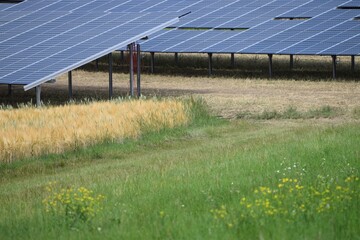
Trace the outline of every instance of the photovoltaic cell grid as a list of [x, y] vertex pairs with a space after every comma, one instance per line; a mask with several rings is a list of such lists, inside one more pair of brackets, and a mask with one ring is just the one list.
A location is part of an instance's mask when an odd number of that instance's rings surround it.
[[[158, 34], [142, 45], [144, 51], [163, 52], [225, 52], [220, 48], [215, 47], [210, 50], [206, 49], [218, 44], [221, 48], [226, 48], [230, 45], [242, 42], [246, 46], [249, 45], [249, 41], [242, 41], [245, 32], [248, 36], [252, 37], [250, 44], [253, 44], [255, 39], [252, 35], [259, 37], [267, 36], [271, 32], [263, 33], [253, 32], [252, 29], [261, 24], [270, 20], [278, 14], [289, 11], [310, 1], [270, 1], [259, 0], [251, 2], [242, 0], [236, 1], [221, 2], [221, 8], [219, 2], [206, 7], [206, 11], [203, 9], [200, 10], [207, 14], [197, 18], [193, 16], [199, 12], [193, 12], [178, 24], [180, 28], [195, 28], [196, 25], [200, 28], [212, 28], [206, 31], [198, 31], [190, 30], [186, 33], [181, 29], [173, 29], [171, 40], [166, 36], [171, 33], [164, 31], [160, 34]], [[234, 29], [235, 31], [214, 30], [215, 29]], [[229, 14], [228, 20], [224, 22], [226, 15], [225, 13]], [[219, 16], [225, 16], [222, 20], [218, 22]], [[251, 28], [246, 31], [236, 31], [247, 28]], [[241, 35], [240, 40], [234, 37]], [[279, 23], [274, 23], [275, 27]], [[284, 28], [287, 25], [283, 24]], [[217, 37], [212, 37], [216, 35]]]
[[127, 0], [123, 1], [115, 0], [87, 0], [89, 1], [81, 0], [74, 1], [72, 0], [54, 0], [50, 2], [47, 0], [27, 0], [26, 2], [19, 4], [13, 6], [10, 10], [14, 11], [74, 11], [87, 12], [91, 11], [93, 12], [98, 11], [105, 12], [103, 11], [114, 12], [135, 12], [133, 13], [142, 12], [184, 12], [188, 11], [195, 5], [199, 4], [202, 0], [198, 1], [192, 0], [145, 0]]
[[[360, 1], [332, 0], [327, 1], [319, 0], [257, 0], [253, 1], [237, 0], [210, 1], [206, 0], [129, 0], [125, 1], [109, 0], [80, 0], [76, 1], [64, 0], [28, 0], [23, 3], [0, 9], [0, 47], [2, 59], [0, 63], [0, 83], [7, 83], [13, 79], [13, 84], [27, 84], [39, 76], [32, 79], [28, 70], [39, 72], [49, 72], [59, 66], [63, 72], [71, 69], [63, 67], [73, 59], [77, 59], [77, 64], [71, 64], [72, 69], [99, 56], [101, 45], [112, 40], [112, 44], [123, 41], [120, 33], [109, 34], [113, 30], [121, 31], [114, 24], [107, 34], [96, 32], [102, 28], [106, 32], [108, 19], [103, 21], [107, 16], [116, 20], [119, 25], [124, 18], [132, 22], [135, 16], [141, 18], [150, 15], [154, 17], [164, 16], [167, 26], [175, 28], [160, 31], [155, 35], [150, 35], [150, 39], [142, 43], [142, 50], [150, 52], [183, 52], [228, 53], [294, 54], [353, 55], [359, 55], [359, 27]], [[177, 12], [177, 16], [191, 12], [176, 24], [165, 17], [164, 12]], [[12, 74], [6, 73], [6, 69], [16, 68], [14, 64], [29, 64], [16, 72], [23, 74], [16, 80]], [[84, 19], [84, 28], [77, 29], [75, 22]], [[39, 56], [40, 60], [35, 62], [32, 56]], [[153, 20], [144, 18], [146, 22]], [[117, 20], [119, 14], [123, 17]], [[18, 26], [18, 21], [24, 21]], [[118, 49], [123, 49], [117, 44]], [[130, 29], [137, 27], [132, 25]]]
[[[353, 19], [360, 14], [360, 10], [336, 9], [340, 6], [359, 6], [360, 1], [321, 1], [317, 0], [311, 1], [243, 1], [229, 1], [213, 2], [204, 6], [205, 2], [200, 3], [201, 7], [197, 10], [193, 10], [191, 14], [178, 23], [178, 28], [160, 32], [142, 44], [143, 51], [154, 52], [179, 52], [228, 53], [251, 53], [274, 54], [290, 54], [359, 55], [358, 47], [359, 21]], [[308, 29], [315, 25], [318, 29]], [[333, 28], [335, 24], [343, 27]], [[195, 31], [196, 27], [203, 31]], [[316, 43], [317, 47], [309, 47]], [[228, 31], [233, 28], [235, 31]]]
[[261, 41], [251, 46], [242, 49], [238, 49], [238, 52], [247, 53], [262, 53], [285, 54], [331, 55], [360, 55], [360, 21], [354, 20], [359, 14], [359, 10], [336, 9], [328, 11], [310, 20], [302, 22], [294, 27], [288, 28]]
[[4, 3], [5, 4], [0, 4], [0, 11], [4, 10], [12, 6], [12, 4]]
[[64, 73], [116, 50], [141, 38], [178, 21], [178, 17], [173, 13], [135, 13], [87, 12], [57, 12], [42, 11], [24, 12], [0, 11], [0, 22], [10, 19], [15, 19], [0, 25], [0, 84], [16, 84], [25, 85], [25, 91], [53, 78], [60, 74]]
[[[80, 1], [59, 0], [49, 5], [47, 1], [27, 0], [35, 6], [24, 6], [23, 9], [41, 9], [45, 11], [51, 11], [55, 9], [70, 11], [109, 11], [113, 12], [122, 11], [146, 12], [159, 11], [176, 11], [184, 13], [192, 12], [180, 21], [173, 30], [165, 30], [153, 36], [147, 41], [142, 44], [142, 50], [149, 52], [197, 52], [230, 53], [315, 54], [348, 54], [357, 55], [357, 35], [356, 28], [358, 21], [352, 19], [351, 28], [331, 29], [333, 23], [342, 24], [345, 20], [338, 17], [342, 14], [334, 12], [336, 19], [321, 18], [320, 16], [329, 11], [344, 11], [344, 9], [334, 10], [339, 6], [360, 6], [359, 1], [346, 1], [332, 0], [328, 1], [314, 0], [302, 0], [298, 1], [280, 0], [267, 1], [263, 0], [248, 1], [244, 0], [203, 1], [185, 0], [181, 1], [169, 0], [156, 1], [152, 0], [132, 0], [120, 2], [115, 0], [111, 1], [92, 0], [86, 2]], [[316, 34], [311, 30], [306, 30], [306, 26], [316, 25], [318, 28]], [[274, 20], [274, 18], [280, 19], [288, 18], [303, 19], [290, 21], [282, 20]], [[189, 29], [198, 29], [203, 28], [202, 32]], [[233, 29], [236, 31], [221, 30], [219, 29]], [[360, 10], [353, 10], [355, 15]], [[335, 43], [336, 39], [342, 41]], [[315, 41], [317, 46], [313, 47]]]

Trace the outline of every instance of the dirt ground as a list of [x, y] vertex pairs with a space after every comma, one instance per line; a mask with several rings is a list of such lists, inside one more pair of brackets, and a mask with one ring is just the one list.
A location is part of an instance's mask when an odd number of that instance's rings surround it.
[[224, 117], [234, 117], [241, 112], [260, 113], [264, 111], [283, 111], [290, 107], [295, 107], [300, 111], [306, 111], [312, 109], [317, 109], [325, 106], [338, 107], [347, 111], [354, 109], [360, 106], [360, 83], [331, 82], [311, 82], [272, 80], [220, 79], [205, 78], [195, 79], [184, 79], [180, 81], [168, 77], [167, 81], [153, 79], [145, 81], [143, 87], [165, 93], [170, 90], [176, 94], [182, 94], [184, 90], [186, 94], [190, 94], [204, 98], [215, 113]]
[[[246, 112], [258, 114], [264, 111], [282, 111], [290, 107], [294, 107], [301, 112], [326, 106], [342, 109], [346, 115], [360, 110], [360, 82], [352, 81], [308, 81], [255, 79], [220, 77], [196, 77], [170, 76], [147, 74], [142, 74], [142, 94], [147, 97], [158, 96], [172, 96], [176, 97], [189, 96], [200, 97], [206, 100], [213, 112], [217, 115], [227, 118], [234, 118], [240, 113]], [[79, 70], [73, 72], [73, 94], [75, 99], [106, 99], [108, 95], [108, 72], [90, 72]], [[61, 75], [55, 83], [42, 85], [42, 102], [59, 103], [68, 101], [68, 88], [67, 75]], [[8, 86], [0, 86], [1, 101], [5, 104], [14, 104], [14, 102], [25, 102], [34, 101], [35, 97], [34, 91], [24, 92], [21, 86], [14, 86], [11, 97], [7, 96]], [[128, 95], [129, 89], [129, 75], [124, 73], [115, 73], [113, 77], [114, 87], [114, 97], [123, 97]]]
[[[303, 112], [329, 106], [341, 110], [342, 116], [350, 117], [355, 111], [360, 119], [360, 78], [359, 73], [360, 63], [356, 61], [355, 72], [350, 71], [350, 57], [341, 57], [338, 64], [339, 76], [344, 77], [335, 81], [331, 79], [331, 58], [324, 56], [296, 56], [294, 60], [295, 68], [289, 71], [289, 56], [277, 56], [274, 60], [276, 74], [272, 80], [268, 80], [268, 65], [266, 56], [241, 55], [236, 57], [234, 68], [229, 68], [230, 57], [226, 55], [217, 55], [214, 59], [215, 74], [211, 77], [207, 77], [207, 62], [205, 55], [193, 54], [179, 54], [179, 62], [175, 65], [173, 55], [169, 54], [158, 55], [155, 75], [149, 73], [149, 54], [143, 56], [141, 84], [142, 95], [146, 97], [156, 96], [160, 97], [169, 96], [178, 97], [189, 96], [200, 97], [206, 100], [214, 114], [227, 118], [236, 118], [240, 113], [260, 114], [265, 111], [283, 111], [291, 107]], [[92, 99], [108, 99], [108, 82], [109, 78], [107, 60], [105, 57], [100, 63], [100, 71], [95, 71], [94, 63], [84, 66], [82, 70], [73, 71], [73, 96], [75, 100]], [[56, 78], [56, 83], [42, 84], [42, 101], [46, 104], [65, 104], [68, 100], [68, 86], [67, 73]], [[120, 55], [116, 54], [113, 78], [113, 97], [127, 97], [129, 93], [129, 77], [126, 57], [121, 64]], [[16, 106], [23, 103], [35, 102], [35, 90], [24, 92], [22, 86], [12, 86], [12, 96], [8, 96], [8, 85], [0, 85], [0, 104]]]

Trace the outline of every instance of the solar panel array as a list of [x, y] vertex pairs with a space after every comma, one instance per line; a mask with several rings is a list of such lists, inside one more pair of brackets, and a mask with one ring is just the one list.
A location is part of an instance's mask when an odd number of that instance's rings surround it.
[[0, 4], [0, 11], [4, 10], [12, 6], [12, 4], [6, 3], [2, 3], [4, 4]]
[[360, 55], [360, 19], [360, 0], [352, 1], [331, 0], [327, 1], [315, 0], [301, 0], [291, 1], [285, 0], [265, 1], [261, 0], [251, 1], [237, 0], [239, 1], [227, 1], [215, 2], [193, 12], [178, 23], [177, 28], [161, 31], [142, 44], [143, 51], [154, 52], [205, 53], [239, 53], [262, 54], [298, 54], [321, 55]]
[[[35, 87], [61, 74], [76, 68], [125, 46], [178, 21], [178, 15], [169, 12], [155, 13], [148, 12], [138, 13], [120, 13], [100, 11], [69, 11], [72, 7], [89, 4], [84, 1], [75, 2], [71, 1], [55, 1], [50, 4], [46, 1], [30, 1], [12, 6], [0, 12], [0, 84], [14, 84], [25, 85], [25, 90]], [[51, 11], [57, 3], [56, 9], [62, 5], [61, 11]]]
[[7, 10], [18, 11], [69, 11], [90, 12], [88, 11], [97, 12], [135, 12], [133, 13], [142, 12], [185, 12], [190, 10], [188, 9], [193, 9], [200, 3], [205, 1], [203, 0], [134, 0], [126, 0], [122, 1], [116, 0], [87, 0], [89, 1], [81, 0], [74, 1], [68, 0], [53, 0], [50, 2], [47, 0], [26, 0], [24, 3], [12, 5], [13, 6]]
[[[26, 90], [61, 73], [68, 71], [117, 49], [124, 49], [127, 44], [147, 35], [150, 39], [142, 42], [142, 51], [151, 52], [204, 53], [239, 53], [272, 54], [351, 55], [360, 55], [360, 0], [211, 0], [76, 0], [27, 0], [19, 4], [0, 4], [0, 84], [27, 84]], [[186, 15], [177, 23], [176, 16]]]

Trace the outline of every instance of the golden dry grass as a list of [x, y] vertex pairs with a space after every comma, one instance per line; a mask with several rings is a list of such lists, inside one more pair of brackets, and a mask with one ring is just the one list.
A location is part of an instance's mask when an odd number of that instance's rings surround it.
[[150, 130], [155, 131], [165, 127], [173, 127], [188, 123], [188, 116], [185, 104], [179, 101], [173, 100], [139, 100], [137, 101], [125, 101], [97, 102], [81, 105], [69, 105], [45, 108], [24, 108], [9, 110], [0, 110], [0, 156], [1, 162], [10, 162], [16, 159], [50, 153], [61, 153], [67, 150], [75, 149], [103, 141], [122, 141], [126, 138], [137, 138], [142, 132]]
[[[285, 80], [275, 79], [271, 80], [265, 79], [244, 79], [220, 77], [213, 78], [205, 77], [199, 77], [193, 78], [177, 76], [151, 75], [143, 75], [142, 82], [142, 91], [145, 96], [190, 96], [200, 97], [206, 100], [214, 114], [227, 118], [233, 118], [240, 112], [247, 112], [255, 114], [259, 114], [263, 111], [282, 111], [290, 106], [296, 107], [300, 111], [306, 111], [327, 106], [340, 109], [344, 112], [344, 116], [351, 115], [351, 112], [360, 108], [360, 83], [355, 81], [325, 81]], [[104, 72], [91, 73], [79, 70], [74, 73], [74, 93], [79, 95], [88, 94], [89, 97], [102, 95], [106, 97], [107, 93], [107, 82], [108, 74]], [[115, 95], [127, 95], [129, 86], [128, 74], [116, 73], [114, 76], [114, 87]], [[49, 91], [54, 88], [62, 90], [62, 93], [65, 97], [67, 93], [67, 79], [65, 75], [60, 77], [55, 85], [48, 87]]]
[[[341, 57], [338, 65], [339, 73], [339, 79], [334, 82], [331, 78], [331, 58], [327, 56], [294, 56], [294, 69], [289, 71], [289, 56], [274, 56], [275, 78], [271, 80], [267, 79], [267, 56], [257, 55], [235, 55], [236, 68], [230, 68], [230, 55], [214, 54], [214, 77], [207, 77], [207, 54], [179, 54], [179, 66], [174, 63], [173, 54], [156, 54], [156, 74], [148, 74], [148, 54], [144, 54], [142, 81], [142, 93], [146, 96], [193, 96], [200, 97], [206, 100], [214, 114], [227, 118], [234, 118], [240, 113], [260, 114], [264, 111], [282, 111], [290, 107], [294, 107], [299, 111], [307, 111], [321, 108], [325, 106], [340, 109], [344, 117], [351, 117], [353, 112], [360, 112], [360, 87], [358, 76], [360, 65], [359, 61], [356, 62], [355, 73], [350, 72], [350, 57]], [[90, 98], [101, 99], [106, 99], [108, 95], [108, 76], [106, 59], [101, 62], [101, 72], [79, 70], [73, 71], [73, 94], [76, 99]], [[67, 101], [67, 74], [58, 77], [56, 84], [45, 84], [42, 91], [43, 101], [54, 103]], [[129, 91], [129, 76], [126, 72], [127, 68], [126, 63], [120, 63], [118, 58], [114, 65], [114, 96], [127, 96]], [[21, 102], [34, 101], [35, 95], [33, 91], [24, 93], [22, 89], [15, 87], [13, 97], [0, 98], [6, 104], [14, 104]], [[0, 85], [0, 91], [6, 93], [8, 87]], [[95, 66], [90, 64], [84, 67], [89, 70], [94, 70]]]

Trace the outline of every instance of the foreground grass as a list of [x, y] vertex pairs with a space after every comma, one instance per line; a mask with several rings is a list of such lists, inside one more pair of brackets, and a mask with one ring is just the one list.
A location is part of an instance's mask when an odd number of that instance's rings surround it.
[[[83, 150], [10, 164], [1, 165], [0, 232], [2, 239], [104, 239], [281, 239], [356, 239], [360, 237], [359, 224], [359, 182], [355, 182], [359, 174], [359, 148], [360, 130], [357, 123], [350, 123], [334, 125], [323, 125], [308, 121], [286, 122], [282, 121], [264, 122], [241, 121], [227, 122], [211, 118], [199, 107], [195, 122], [188, 128], [182, 127], [145, 135], [137, 141], [127, 141], [122, 144], [103, 144]], [[250, 203], [260, 199], [254, 191], [268, 188], [275, 191], [285, 179], [296, 179], [304, 188], [333, 191], [337, 187], [347, 188], [349, 176], [352, 184], [348, 200], [338, 203], [334, 209], [332, 203], [322, 212], [317, 211], [316, 205], [308, 205], [315, 208], [287, 217], [266, 214], [259, 209], [253, 209], [257, 214], [252, 214], [244, 204], [243, 197]], [[70, 226], [63, 221], [64, 216], [47, 214], [42, 200], [49, 196], [45, 186], [54, 181], [58, 182], [59, 188], [84, 187], [105, 196], [102, 210], [89, 222]], [[292, 194], [288, 193], [289, 198], [284, 200], [291, 211]], [[313, 200], [310, 192], [304, 199]]]

